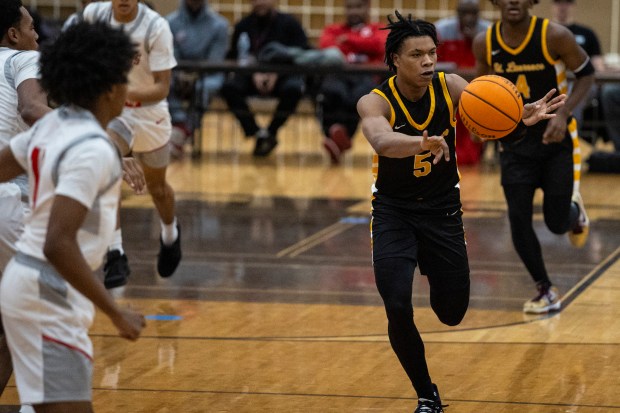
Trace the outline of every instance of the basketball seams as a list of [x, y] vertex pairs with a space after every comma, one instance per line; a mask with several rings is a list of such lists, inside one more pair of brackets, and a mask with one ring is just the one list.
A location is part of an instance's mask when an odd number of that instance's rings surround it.
[[[486, 75], [475, 79], [464, 89], [458, 104], [460, 115], [463, 125], [473, 133], [486, 140], [500, 139], [513, 131], [521, 119], [523, 112], [523, 104], [521, 96], [516, 86], [507, 79], [496, 75]], [[506, 94], [511, 95], [511, 100], [506, 95]]]
[[[463, 123], [469, 130], [473, 126], [478, 126], [487, 130], [495, 132], [504, 132], [509, 133], [516, 128], [515, 126], [505, 129], [494, 129], [488, 126], [479, 123], [475, 121], [459, 101], [459, 112], [463, 113], [467, 116], [465, 118], [461, 117]], [[498, 110], [493, 105], [492, 108]], [[472, 96], [477, 97], [477, 96], [472, 94]], [[503, 112], [498, 111], [498, 112], [503, 114]], [[512, 120], [509, 116], [508, 118]]]
[[480, 77], [473, 80], [471, 83], [480, 82], [488, 82], [496, 84], [500, 86], [511, 94], [511, 97], [516, 101], [518, 109], [520, 114], [522, 114], [522, 107], [523, 103], [521, 98], [521, 94], [515, 85], [509, 80], [501, 76], [495, 75], [488, 75]]
[[463, 92], [468, 94], [476, 98], [482, 102], [483, 102], [494, 109], [498, 112], [502, 114], [509, 119], [516, 123], [518, 123], [520, 119], [516, 119], [506, 112], [500, 108], [496, 106], [491, 102], [476, 94], [471, 92], [471, 91], [464, 90]]

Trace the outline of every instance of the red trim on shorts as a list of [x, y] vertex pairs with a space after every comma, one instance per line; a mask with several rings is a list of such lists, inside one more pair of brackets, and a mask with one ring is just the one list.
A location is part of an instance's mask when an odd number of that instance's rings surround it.
[[91, 361], [91, 364], [93, 362], [93, 358], [85, 352], [82, 350], [76, 347], [69, 344], [63, 342], [57, 339], [50, 337], [46, 335], [42, 335], [43, 340], [51, 342], [64, 346], [73, 351], [79, 352], [80, 353], [86, 357]]

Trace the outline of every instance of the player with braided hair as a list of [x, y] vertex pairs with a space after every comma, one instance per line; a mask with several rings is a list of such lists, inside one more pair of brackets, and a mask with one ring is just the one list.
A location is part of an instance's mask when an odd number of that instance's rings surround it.
[[[442, 323], [452, 326], [460, 323], [468, 308], [470, 288], [469, 268], [463, 226], [458, 173], [455, 156], [455, 115], [460, 96], [467, 82], [457, 74], [435, 73], [437, 58], [437, 36], [434, 25], [422, 20], [405, 17], [396, 11], [396, 20], [389, 16], [388, 35], [385, 47], [385, 62], [395, 74], [358, 101], [358, 107], [363, 133], [376, 153], [373, 160], [375, 180], [373, 191], [371, 231], [375, 280], [386, 310], [390, 343], [419, 398], [415, 413], [442, 413], [443, 408], [436, 385], [432, 382], [426, 361], [424, 344], [413, 319], [412, 286], [415, 267], [419, 265], [421, 273], [428, 277], [431, 307]], [[531, 124], [555, 116], [548, 113], [563, 104], [563, 96], [551, 99], [552, 91], [547, 96], [524, 108], [524, 124]]]

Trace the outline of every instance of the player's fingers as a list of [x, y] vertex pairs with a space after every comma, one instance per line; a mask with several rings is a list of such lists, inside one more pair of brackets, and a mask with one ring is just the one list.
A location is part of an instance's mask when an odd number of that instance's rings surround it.
[[556, 93], [556, 88], [552, 88], [541, 100], [545, 102], [546, 102], [551, 99], [554, 94]]
[[444, 157], [446, 161], [450, 161], [450, 151], [448, 146], [446, 142], [444, 141], [442, 146], [444, 147], [442, 149], [444, 153]]
[[435, 152], [434, 151], [434, 155], [433, 164], [436, 164], [441, 161], [441, 159], [443, 155], [443, 151], [439, 150]]

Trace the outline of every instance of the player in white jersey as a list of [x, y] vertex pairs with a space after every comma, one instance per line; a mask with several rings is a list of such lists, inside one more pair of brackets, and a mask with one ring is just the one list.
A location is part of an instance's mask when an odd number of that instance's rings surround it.
[[[16, 134], [26, 129], [51, 109], [47, 105], [47, 99], [38, 82], [38, 69], [37, 34], [34, 27], [32, 18], [20, 0], [0, 0], [0, 150], [8, 146], [10, 139]], [[0, 275], [15, 251], [15, 244], [23, 229], [23, 219], [28, 210], [27, 199], [27, 177], [23, 175], [10, 182], [0, 184]], [[0, 323], [0, 393], [1, 395], [12, 373], [12, 365], [4, 333]]]
[[[95, 2], [88, 5], [82, 14], [85, 21], [104, 21], [114, 27], [122, 27], [139, 49], [139, 55], [129, 75], [128, 100], [121, 116], [110, 123], [108, 130], [113, 139], [126, 145], [127, 152], [131, 149], [132, 153], [140, 162], [143, 168], [147, 186], [161, 220], [160, 248], [157, 266], [160, 276], [167, 277], [173, 274], [181, 260], [180, 229], [175, 214], [175, 198], [173, 190], [166, 180], [166, 171], [170, 157], [168, 144], [171, 131], [171, 121], [166, 98], [169, 93], [171, 70], [176, 64], [173, 48], [173, 37], [167, 21], [153, 10], [136, 0], [114, 0], [103, 2]], [[124, 285], [129, 271], [126, 257], [122, 248], [122, 237], [119, 227], [115, 234], [115, 238], [106, 257], [105, 276], [105, 283], [108, 288]]]
[[[38, 62], [37, 41], [38, 37], [33, 25], [33, 19], [19, 0], [0, 0], [0, 114], [0, 149], [6, 147], [13, 136], [27, 129], [38, 119], [51, 110], [48, 106], [46, 94], [41, 90], [38, 80]], [[0, 184], [0, 274], [14, 251], [14, 245], [21, 231], [24, 208], [28, 206], [21, 201], [27, 194], [25, 175], [10, 183]]]
[[31, 213], [17, 245], [17, 252], [6, 267], [0, 286], [0, 302], [2, 319], [13, 359], [17, 386], [22, 403], [34, 404], [35, 411], [92, 413], [92, 345], [87, 333], [94, 315], [93, 304], [109, 317], [123, 338], [136, 340], [145, 324], [141, 314], [118, 306], [92, 271], [100, 265], [114, 229], [119, 198], [122, 167], [120, 155], [102, 128], [122, 111], [127, 91], [127, 76], [136, 53], [130, 39], [121, 31], [102, 24], [79, 23], [60, 35], [54, 44], [42, 52], [40, 60], [41, 83], [51, 99], [61, 106], [37, 122], [33, 128], [14, 137], [0, 153], [0, 183], [28, 172]]

